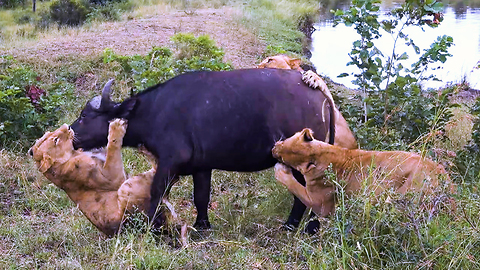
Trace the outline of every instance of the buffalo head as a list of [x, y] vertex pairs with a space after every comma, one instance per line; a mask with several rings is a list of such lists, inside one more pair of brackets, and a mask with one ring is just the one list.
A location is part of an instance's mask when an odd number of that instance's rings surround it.
[[109, 122], [116, 118], [121, 118], [128, 119], [131, 111], [134, 107], [136, 102], [136, 98], [131, 98], [121, 103], [112, 102], [110, 97], [111, 87], [114, 80], [110, 79], [103, 88], [101, 96], [97, 96], [88, 101], [78, 118], [72, 123], [71, 128], [75, 131], [74, 149], [82, 148], [86, 150], [106, 146], [108, 133]]

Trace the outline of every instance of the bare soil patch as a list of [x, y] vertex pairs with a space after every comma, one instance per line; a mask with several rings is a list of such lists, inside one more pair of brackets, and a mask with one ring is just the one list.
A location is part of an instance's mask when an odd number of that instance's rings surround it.
[[72, 29], [64, 31], [62, 35], [51, 35], [41, 38], [35, 42], [26, 42], [11, 48], [0, 48], [0, 54], [10, 54], [17, 58], [32, 61], [50, 61], [55, 59], [88, 58], [99, 56], [105, 48], [112, 48], [116, 53], [125, 55], [144, 54], [154, 46], [168, 46], [171, 36], [180, 32], [188, 32], [193, 33], [197, 36], [207, 34], [216, 41], [217, 45], [225, 50], [225, 60], [231, 62], [235, 68], [244, 68], [253, 67], [263, 51], [264, 44], [246, 29], [234, 21], [237, 12], [229, 7], [220, 9], [208, 9], [196, 10], [192, 13], [187, 13], [183, 11], [160, 11], [157, 15], [139, 19], [135, 18], [127, 21], [101, 23], [88, 28], [83, 28], [79, 30]]

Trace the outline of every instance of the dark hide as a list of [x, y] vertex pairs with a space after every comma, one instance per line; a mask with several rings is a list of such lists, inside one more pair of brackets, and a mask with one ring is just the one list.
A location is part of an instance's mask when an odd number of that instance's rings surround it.
[[[298, 71], [274, 69], [248, 69], [223, 72], [191, 72], [176, 77], [164, 83], [150, 88], [120, 103], [110, 101], [108, 92], [103, 94], [101, 105], [95, 109], [89, 102], [82, 112], [80, 117], [71, 125], [77, 136], [75, 148], [91, 149], [104, 146], [107, 142], [108, 122], [115, 118], [128, 118], [128, 125], [123, 145], [133, 147], [143, 145], [158, 158], [158, 166], [151, 190], [152, 202], [148, 215], [158, 217], [155, 213], [157, 205], [171, 184], [180, 175], [193, 175], [194, 185], [194, 202], [198, 212], [196, 226], [209, 227], [207, 212], [210, 197], [211, 169], [249, 172], [261, 170], [271, 167], [277, 162], [272, 156], [271, 151], [276, 141], [287, 138], [306, 127], [311, 128], [315, 133], [315, 137], [324, 140], [328, 129], [333, 128], [333, 114], [328, 106], [322, 110], [325, 98], [321, 91], [310, 89], [301, 79], [301, 75]], [[297, 223], [306, 208], [301, 205], [296, 205], [289, 219], [289, 223]], [[322, 111], [326, 114], [323, 122]]]

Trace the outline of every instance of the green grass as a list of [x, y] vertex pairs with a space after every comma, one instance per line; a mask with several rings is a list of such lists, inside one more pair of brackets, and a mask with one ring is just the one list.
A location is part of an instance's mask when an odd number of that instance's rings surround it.
[[[0, 159], [1, 171], [0, 246], [0, 268], [41, 269], [289, 269], [423, 269], [473, 269], [477, 267], [480, 254], [479, 213], [480, 199], [476, 193], [461, 186], [459, 194], [449, 195], [438, 194], [429, 204], [418, 204], [417, 194], [400, 195], [388, 192], [372, 201], [372, 195], [364, 194], [339, 201], [335, 215], [322, 221], [321, 230], [313, 237], [300, 232], [287, 232], [280, 228], [287, 215], [292, 201], [291, 195], [275, 181], [271, 170], [255, 173], [232, 173], [216, 171], [213, 175], [212, 201], [209, 213], [214, 229], [203, 233], [190, 232], [188, 246], [180, 247], [176, 235], [155, 236], [141, 229], [130, 229], [113, 238], [107, 239], [90, 224], [68, 199], [66, 195], [47, 181], [36, 171], [32, 161], [24, 157], [2, 152]], [[172, 189], [171, 200], [179, 214], [180, 218], [190, 224], [194, 221], [194, 208], [191, 201], [192, 182], [190, 177], [185, 177]], [[125, 163], [130, 173], [144, 170], [146, 165], [134, 150], [125, 150]]]

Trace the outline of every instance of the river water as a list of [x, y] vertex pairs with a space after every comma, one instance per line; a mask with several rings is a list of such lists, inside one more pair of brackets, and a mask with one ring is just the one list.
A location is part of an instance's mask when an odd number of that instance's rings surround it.
[[[446, 6], [444, 10], [443, 22], [436, 28], [424, 27], [423, 31], [418, 27], [407, 28], [407, 33], [421, 49], [421, 54], [435, 41], [438, 36], [447, 35], [453, 37], [454, 46], [450, 47], [449, 51], [452, 56], [444, 63], [433, 67], [440, 68], [429, 72], [435, 74], [441, 82], [429, 81], [422, 84], [427, 88], [438, 88], [450, 83], [458, 83], [465, 79], [469, 82], [471, 88], [480, 89], [480, 69], [475, 68], [480, 60], [480, 8], [471, 8], [465, 5], [459, 8], [457, 3], [457, 7]], [[345, 66], [350, 60], [348, 54], [352, 48], [352, 43], [360, 38], [353, 27], [346, 27], [342, 23], [333, 28], [333, 21], [330, 17], [322, 20], [314, 26], [316, 30], [312, 36], [312, 55], [311, 60], [317, 69], [318, 73], [328, 76], [334, 81], [351, 88], [358, 88], [350, 82], [355, 78], [351, 75], [343, 78], [336, 78], [340, 73], [357, 73], [358, 69], [354, 66]], [[393, 37], [384, 31], [382, 37], [374, 44], [383, 52], [391, 53], [393, 44]], [[410, 47], [401, 46], [397, 52], [407, 52], [411, 58], [402, 64], [409, 67], [418, 57]], [[385, 14], [396, 4], [390, 3], [381, 6], [379, 19], [387, 18]]]

